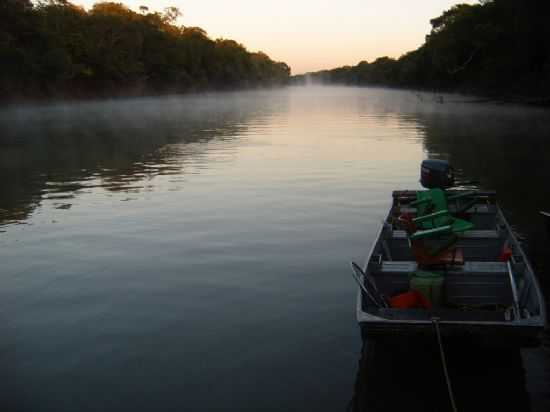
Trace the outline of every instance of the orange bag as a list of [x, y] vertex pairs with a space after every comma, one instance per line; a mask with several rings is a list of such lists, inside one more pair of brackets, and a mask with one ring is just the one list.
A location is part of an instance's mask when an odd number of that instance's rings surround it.
[[425, 297], [420, 292], [415, 290], [413, 290], [400, 294], [390, 298], [390, 307], [399, 309], [418, 308], [431, 309], [432, 306], [429, 300]]

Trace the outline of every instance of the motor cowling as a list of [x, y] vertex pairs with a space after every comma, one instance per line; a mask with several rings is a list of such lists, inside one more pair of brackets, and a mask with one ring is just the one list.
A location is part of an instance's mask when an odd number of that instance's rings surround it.
[[454, 172], [448, 161], [435, 159], [427, 159], [422, 162], [421, 167], [421, 178], [420, 182], [422, 186], [428, 189], [438, 188], [445, 189], [454, 185]]

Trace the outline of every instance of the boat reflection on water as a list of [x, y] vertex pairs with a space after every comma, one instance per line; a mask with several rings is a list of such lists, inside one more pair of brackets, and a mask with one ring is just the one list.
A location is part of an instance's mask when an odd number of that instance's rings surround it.
[[[452, 411], [436, 339], [434, 331], [434, 342], [404, 341], [364, 341], [352, 400], [348, 409], [357, 412], [370, 411]], [[526, 380], [520, 350], [507, 348], [481, 348], [469, 345], [465, 342], [444, 343], [448, 368], [457, 409], [461, 411], [485, 411], [512, 410], [531, 411], [530, 400], [526, 387]]]

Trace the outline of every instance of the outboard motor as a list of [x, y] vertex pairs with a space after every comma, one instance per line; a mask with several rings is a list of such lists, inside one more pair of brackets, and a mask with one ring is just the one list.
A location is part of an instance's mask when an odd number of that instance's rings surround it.
[[421, 167], [421, 179], [420, 181], [422, 186], [428, 189], [438, 188], [445, 189], [454, 185], [454, 172], [448, 161], [433, 159], [427, 159], [422, 162]]

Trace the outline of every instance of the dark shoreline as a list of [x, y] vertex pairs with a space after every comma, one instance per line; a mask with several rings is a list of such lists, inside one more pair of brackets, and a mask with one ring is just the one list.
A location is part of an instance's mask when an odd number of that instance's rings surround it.
[[15, 96], [4, 98], [0, 98], [0, 107], [6, 107], [20, 105], [26, 105], [56, 103], [79, 103], [108, 100], [119, 100], [139, 98], [149, 98], [175, 96], [181, 96], [200, 95], [212, 93], [220, 93], [243, 92], [257, 90], [272, 90], [290, 86], [290, 84], [265, 84], [263, 85], [233, 86], [219, 87], [195, 87], [183, 90], [160, 91], [146, 90], [133, 91], [125, 90], [121, 90], [115, 93], [100, 92], [98, 93], [64, 93], [45, 95], [44, 94]]
[[121, 3], [99, 2], [88, 10], [64, 0], [34, 3], [29, 0], [1, 0], [0, 5], [0, 57], [2, 69], [0, 76], [0, 104], [6, 102], [13, 103], [122, 98], [243, 88], [286, 84], [290, 76], [290, 68], [286, 63], [275, 61], [261, 51], [251, 52], [243, 45], [231, 39], [213, 39], [200, 27], [180, 26], [176, 21], [181, 12], [173, 6], [161, 13], [150, 11], [145, 7], [136, 12]]
[[115, 93], [100, 92], [96, 93], [62, 93], [50, 95], [21, 96], [5, 98], [0, 98], [0, 107], [6, 108], [21, 105], [68, 103], [81, 103], [108, 100], [116, 100], [178, 96], [202, 95], [212, 93], [222, 93], [241, 92], [260, 90], [272, 90], [295, 86], [337, 86], [367, 88], [375, 88], [399, 90], [414, 93], [428, 93], [434, 95], [433, 103], [444, 104], [450, 101], [444, 99], [442, 94], [461, 95], [472, 97], [468, 100], [452, 101], [454, 103], [481, 104], [489, 103], [507, 105], [516, 105], [546, 109], [550, 107], [550, 97], [539, 97], [524, 95], [508, 95], [487, 93], [486, 94], [469, 90], [438, 90], [423, 88], [402, 87], [389, 85], [372, 84], [353, 85], [355, 84], [312, 82], [313, 83], [297, 82], [292, 80], [285, 84], [214, 87], [194, 87], [186, 90], [158, 91], [149, 91], [141, 90], [137, 91], [121, 90]]
[[[310, 82], [295, 79], [296, 76], [290, 79], [290, 86], [338, 86], [368, 88], [378, 88], [405, 91], [416, 93], [430, 93], [434, 95], [453, 94], [470, 96], [473, 99], [461, 101], [461, 103], [481, 103], [514, 104], [544, 108], [550, 108], [550, 97], [533, 96], [528, 94], [520, 95], [510, 95], [494, 92], [485, 92], [468, 89], [439, 89], [390, 85], [378, 84], [354, 84], [342, 82], [326, 82], [314, 80]], [[445, 103], [444, 101], [439, 103]]]
[[506, 0], [479, 1], [478, 4], [457, 4], [429, 21], [432, 27], [423, 44], [416, 49], [405, 53], [398, 57], [381, 56], [371, 61], [363, 60], [353, 65], [349, 65], [292, 76], [293, 83], [315, 81], [331, 84], [343, 84], [363, 86], [376, 85], [405, 89], [413, 88], [441, 93], [460, 93], [472, 95], [498, 103], [508, 103], [546, 107], [550, 106], [550, 27], [546, 21], [550, 11], [548, 1], [536, 0], [525, 2]]

